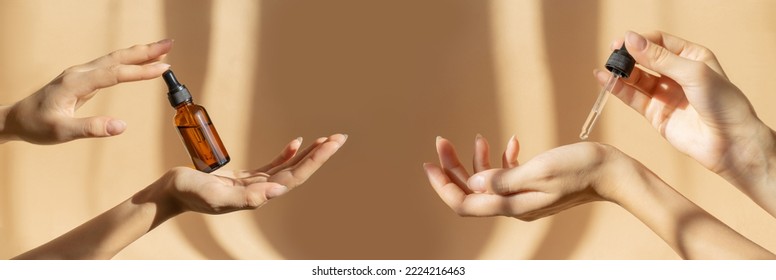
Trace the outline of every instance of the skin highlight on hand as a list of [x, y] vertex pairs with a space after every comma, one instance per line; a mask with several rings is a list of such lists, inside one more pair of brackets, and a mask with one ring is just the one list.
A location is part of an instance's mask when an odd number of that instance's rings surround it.
[[[629, 52], [639, 64], [634, 70], [631, 76], [613, 90], [613, 94], [644, 117], [671, 145], [694, 159], [711, 171], [720, 175], [743, 192], [772, 215], [776, 217], [776, 150], [776, 133], [758, 118], [750, 101], [727, 77], [713, 52], [704, 47], [663, 32], [652, 32], [641, 35], [634, 32], [628, 32], [623, 39], [616, 40], [613, 45], [624, 43]], [[606, 82], [607, 72], [598, 70], [593, 73], [601, 85]]]

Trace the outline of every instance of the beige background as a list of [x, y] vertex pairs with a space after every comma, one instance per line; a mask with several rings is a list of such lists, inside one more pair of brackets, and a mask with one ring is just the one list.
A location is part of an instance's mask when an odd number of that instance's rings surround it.
[[[592, 203], [531, 223], [508, 218], [459, 218], [442, 203], [427, 182], [420, 163], [435, 160], [434, 137], [440, 134], [456, 143], [461, 155], [469, 159], [476, 132], [491, 140], [494, 159], [512, 133], [522, 140], [521, 162], [553, 147], [578, 141], [579, 129], [599, 89], [590, 72], [609, 56], [608, 44], [627, 30], [665, 30], [713, 49], [733, 81], [748, 95], [764, 122], [775, 126], [776, 74], [776, 1], [715, 1], [459, 1], [441, 0], [371, 1], [349, 0], [325, 1], [110, 1], [2, 0], [0, 8], [0, 104], [10, 104], [34, 92], [66, 68], [126, 46], [170, 38], [177, 40], [168, 61], [198, 102], [207, 108], [233, 158], [228, 168], [256, 167], [268, 161], [288, 141], [301, 135], [308, 140], [338, 132], [350, 134], [348, 143], [304, 186], [256, 211], [216, 216], [186, 214], [169, 221], [119, 253], [118, 259], [673, 259], [678, 257], [655, 234], [624, 210], [610, 203]], [[131, 196], [173, 166], [190, 164], [171, 122], [172, 115], [161, 79], [107, 88], [80, 110], [79, 115], [107, 114], [128, 121], [129, 128], [121, 137], [77, 141], [55, 146], [38, 146], [17, 142], [0, 145], [0, 257], [8, 258], [44, 243]], [[611, 100], [591, 139], [613, 145], [638, 159], [689, 198], [749, 238], [771, 250], [776, 250], [776, 221], [723, 180], [667, 145], [645, 121], [616, 99]]]

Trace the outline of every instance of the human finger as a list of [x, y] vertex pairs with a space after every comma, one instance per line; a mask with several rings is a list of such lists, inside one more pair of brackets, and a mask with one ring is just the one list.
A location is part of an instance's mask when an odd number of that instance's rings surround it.
[[662, 75], [668, 76], [682, 85], [691, 85], [697, 82], [696, 78], [700, 72], [710, 68], [705, 62], [694, 60], [685, 56], [680, 56], [683, 50], [681, 46], [671, 46], [675, 49], [668, 49], [662, 45], [648, 40], [643, 36], [634, 32], [628, 31], [625, 37], [625, 46], [628, 51], [639, 64]]
[[97, 68], [89, 71], [73, 73], [73, 84], [80, 85], [80, 90], [74, 91], [80, 94], [78, 97], [84, 96], [92, 93], [98, 89], [110, 87], [120, 83], [151, 79], [159, 77], [170, 68], [170, 65], [165, 63], [156, 63], [145, 65], [118, 65], [110, 67]]
[[209, 214], [221, 214], [239, 210], [254, 209], [261, 207], [269, 200], [288, 192], [288, 188], [280, 183], [263, 181], [263, 182], [254, 183], [244, 186], [224, 186], [221, 188], [202, 193], [203, 199], [210, 205], [209, 210], [205, 211], [194, 209], [193, 210], [199, 212], [205, 212]]
[[426, 174], [432, 187], [445, 204], [460, 216], [472, 216], [485, 217], [489, 216], [506, 215], [503, 211], [506, 202], [505, 198], [492, 194], [474, 194], [468, 193], [466, 188], [453, 182], [440, 167], [426, 162], [423, 166]]
[[302, 137], [298, 137], [287, 144], [279, 154], [268, 164], [257, 169], [251, 172], [265, 172], [269, 170], [286, 162], [294, 157], [299, 149], [302, 143], [303, 139]]
[[273, 174], [285, 169], [286, 169], [295, 165], [306, 157], [319, 146], [328, 140], [327, 136], [318, 138], [311, 144], [300, 151], [297, 151], [296, 155], [289, 160], [285, 162], [280, 165], [274, 167], [265, 172], [269, 174]]
[[127, 126], [124, 121], [119, 120], [104, 116], [98, 116], [94, 117], [80, 118], [65, 119], [61, 121], [60, 125], [56, 127], [55, 132], [58, 138], [64, 141], [68, 141], [82, 138], [105, 137], [118, 135], [124, 132]]
[[436, 147], [441, 167], [453, 182], [461, 186], [466, 186], [466, 182], [469, 177], [469, 173], [461, 163], [458, 157], [454, 147], [449, 140], [438, 136], [436, 139]]
[[276, 173], [271, 175], [269, 180], [279, 182], [292, 188], [303, 183], [325, 163], [332, 155], [336, 153], [345, 142], [347, 138], [347, 135], [341, 134], [337, 134], [331, 136], [324, 142], [319, 145], [307, 155], [298, 162], [292, 166]]
[[681, 57], [696, 61], [702, 62], [724, 77], [726, 76], [717, 58], [711, 50], [701, 45], [681, 38], [665, 32], [657, 31], [643, 33], [642, 36], [651, 42], [663, 47], [673, 53]]
[[510, 168], [517, 167], [519, 164], [518, 160], [518, 156], [520, 148], [519, 143], [515, 135], [512, 135], [508, 142], [505, 150], [502, 156], [502, 168]]
[[475, 173], [478, 172], [489, 169], [491, 168], [489, 156], [489, 145], [486, 139], [481, 135], [477, 134], [475, 138], [475, 144], [473, 160], [473, 168]]
[[109, 54], [84, 64], [84, 68], [92, 67], [91, 68], [109, 67], [115, 65], [134, 65], [145, 64], [150, 62], [159, 60], [162, 56], [166, 54], [171, 50], [173, 43], [173, 39], [164, 39], [157, 42], [141, 45], [137, 45], [127, 48], [114, 51]]

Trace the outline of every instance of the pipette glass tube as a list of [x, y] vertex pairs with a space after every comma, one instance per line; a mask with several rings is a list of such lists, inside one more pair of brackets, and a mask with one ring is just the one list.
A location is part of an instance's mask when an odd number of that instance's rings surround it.
[[581, 134], [579, 136], [581, 140], [585, 140], [588, 138], [591, 131], [602, 111], [605, 105], [608, 98], [608, 93], [612, 91], [620, 76], [616, 74], [612, 73], [604, 86], [600, 92], [582, 128]]
[[611, 74], [608, 80], [604, 85], [597, 98], [582, 128], [579, 138], [582, 140], [586, 140], [589, 136], [597, 120], [601, 114], [608, 97], [608, 93], [612, 92], [617, 82], [621, 77], [625, 78], [629, 77], [635, 65], [635, 61], [623, 44], [620, 49], [615, 50], [610, 56], [605, 65], [605, 68], [611, 72]]

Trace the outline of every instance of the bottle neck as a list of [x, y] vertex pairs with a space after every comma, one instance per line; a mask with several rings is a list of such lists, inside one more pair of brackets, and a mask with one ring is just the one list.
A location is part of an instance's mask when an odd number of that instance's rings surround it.
[[181, 102], [174, 106], [175, 109], [179, 109], [186, 106], [193, 105], [193, 102], [191, 98], [186, 100], [185, 100], [182, 102]]
[[168, 94], [168, 99], [170, 103], [173, 108], [177, 108], [181, 104], [187, 102], [192, 103], [192, 96], [188, 90], [185, 86], [182, 85], [172, 89]]

